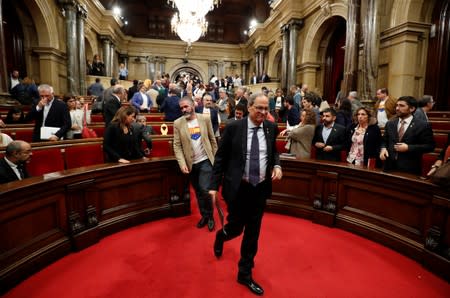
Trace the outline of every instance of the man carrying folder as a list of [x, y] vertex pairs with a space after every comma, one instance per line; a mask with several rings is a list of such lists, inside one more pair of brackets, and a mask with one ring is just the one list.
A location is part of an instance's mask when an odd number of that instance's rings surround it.
[[35, 120], [35, 124], [32, 141], [34, 142], [45, 141], [57, 141], [64, 138], [71, 125], [71, 120], [67, 105], [63, 102], [54, 98], [54, 94], [53, 87], [47, 84], [43, 84], [38, 87], [38, 90], [40, 97], [39, 101], [35, 103], [31, 109], [28, 117], [31, 120]]

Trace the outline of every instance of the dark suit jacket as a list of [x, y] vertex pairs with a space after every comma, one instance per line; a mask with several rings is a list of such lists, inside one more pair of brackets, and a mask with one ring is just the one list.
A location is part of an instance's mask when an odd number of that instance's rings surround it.
[[[229, 122], [226, 126], [218, 150], [215, 156], [215, 160], [213, 168], [213, 172], [209, 189], [218, 190], [220, 184], [223, 183], [222, 194], [225, 200], [229, 202], [235, 199], [245, 170], [247, 147], [247, 138], [248, 120], [246, 116], [244, 119]], [[272, 192], [271, 176], [272, 170], [275, 165], [280, 165], [279, 155], [276, 146], [276, 138], [278, 131], [276, 124], [266, 120], [263, 124], [263, 130], [266, 138], [268, 162], [266, 173], [265, 187], [263, 191], [264, 196], [269, 197]]]
[[[372, 124], [367, 127], [364, 137], [363, 141], [364, 153], [364, 165], [368, 166], [367, 165], [369, 158], [375, 158], [377, 161], [377, 166], [382, 166], [379, 159], [379, 155], [381, 140], [381, 133], [380, 129], [377, 124]], [[350, 149], [352, 144], [352, 137], [355, 131], [357, 124], [352, 124], [348, 131], [346, 139], [347, 141], [347, 153]]]
[[[337, 161], [341, 161], [341, 150], [345, 149], [346, 141], [345, 142], [346, 132], [345, 127], [339, 124], [335, 123], [334, 124], [333, 128], [326, 142], [325, 143], [322, 136], [323, 124], [316, 126], [315, 133], [313, 138], [312, 143], [316, 150], [316, 159], [321, 160]], [[324, 142], [326, 146], [332, 146], [333, 150], [329, 152], [326, 152], [314, 146], [315, 142]]]
[[389, 155], [384, 164], [384, 171], [398, 171], [405, 172], [417, 175], [421, 175], [421, 165], [423, 153], [432, 152], [435, 147], [435, 142], [433, 136], [433, 132], [428, 122], [413, 118], [411, 122], [404, 134], [401, 142], [408, 144], [408, 152], [396, 152], [394, 149], [394, 145], [399, 142], [398, 127], [399, 118], [394, 118], [386, 123], [384, 134], [381, 147], [387, 149]]
[[[210, 108], [210, 115], [211, 121], [213, 128], [214, 133], [216, 133], [219, 127], [218, 118], [218, 112], [214, 108]], [[199, 106], [194, 110], [198, 113], [203, 114], [203, 110], [204, 108], [203, 106]]]
[[105, 98], [104, 102], [103, 113], [105, 123], [105, 127], [107, 127], [116, 114], [117, 110], [119, 110], [121, 106], [121, 102], [120, 101], [116, 96], [112, 95], [108, 98]]
[[[63, 102], [54, 98], [51, 107], [49, 111], [45, 122], [45, 126], [50, 127], [59, 127], [60, 129], [54, 134], [59, 138], [65, 137], [66, 133], [71, 127], [71, 119], [69, 111], [67, 105]], [[29, 113], [27, 119], [31, 118], [35, 121], [35, 125], [32, 138], [33, 142], [37, 142], [41, 141], [40, 136], [40, 129], [43, 125], [44, 109], [37, 111], [36, 108], [37, 104], [34, 104]]]
[[114, 122], [109, 124], [105, 131], [103, 141], [103, 149], [107, 156], [107, 162], [117, 162], [121, 158], [132, 160], [142, 158], [144, 154], [141, 147], [142, 134], [140, 130], [135, 126], [131, 126], [129, 134], [125, 135], [117, 122]]
[[[14, 181], [19, 180], [17, 176], [13, 170], [5, 160], [3, 157], [1, 160], [0, 158], [0, 184], [6, 183]], [[25, 178], [29, 177], [25, 167], [23, 169]]]

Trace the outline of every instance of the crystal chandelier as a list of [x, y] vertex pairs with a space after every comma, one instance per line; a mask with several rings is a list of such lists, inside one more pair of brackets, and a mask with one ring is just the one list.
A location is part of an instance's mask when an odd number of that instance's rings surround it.
[[196, 16], [192, 16], [175, 13], [171, 21], [171, 26], [173, 32], [177, 33], [181, 40], [187, 42], [189, 47], [193, 42], [198, 40], [200, 37], [205, 35], [207, 31], [208, 23], [203, 16], [200, 18]]
[[176, 6], [181, 14], [194, 15], [200, 18], [205, 16], [211, 10], [212, 10], [220, 4], [221, 0], [167, 0], [168, 5], [172, 1], [172, 7]]

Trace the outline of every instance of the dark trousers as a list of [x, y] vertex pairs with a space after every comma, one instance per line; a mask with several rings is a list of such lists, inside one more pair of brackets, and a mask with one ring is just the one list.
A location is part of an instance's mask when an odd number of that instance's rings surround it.
[[212, 206], [212, 202], [208, 192], [208, 189], [211, 177], [212, 171], [212, 166], [210, 161], [211, 160], [207, 159], [197, 164], [193, 164], [191, 172], [189, 176], [193, 187], [195, 191], [199, 208], [200, 213], [202, 217], [211, 218], [213, 213]]
[[254, 258], [257, 253], [261, 224], [264, 211], [266, 205], [267, 193], [267, 187], [271, 180], [266, 180], [255, 187], [244, 181], [241, 182], [237, 196], [234, 200], [227, 202], [228, 210], [227, 223], [222, 231], [217, 235], [225, 241], [230, 240], [238, 236], [244, 231], [243, 239], [241, 243], [241, 257], [238, 264], [239, 272], [238, 274], [240, 278], [250, 278], [252, 270], [254, 266]]

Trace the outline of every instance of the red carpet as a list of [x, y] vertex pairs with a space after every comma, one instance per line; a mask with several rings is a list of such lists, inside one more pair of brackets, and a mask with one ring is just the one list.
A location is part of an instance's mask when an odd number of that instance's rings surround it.
[[[246, 288], [236, 282], [237, 264], [239, 253], [240, 238], [225, 244], [223, 257], [219, 260], [214, 257], [212, 247], [215, 234], [208, 232], [206, 228], [199, 230], [194, 226], [200, 217], [195, 209], [193, 215], [181, 218], [160, 220], [129, 229], [106, 238], [94, 246], [64, 258], [31, 277], [6, 294], [5, 297], [63, 297], [67, 298], [92, 297], [122, 298], [127, 297], [174, 297], [187, 298], [256, 297]], [[450, 297], [450, 285], [427, 271], [415, 262], [385, 247], [338, 229], [330, 229], [301, 219], [273, 214], [266, 214], [264, 218], [259, 251], [253, 276], [265, 289], [264, 297], [428, 297]]]

